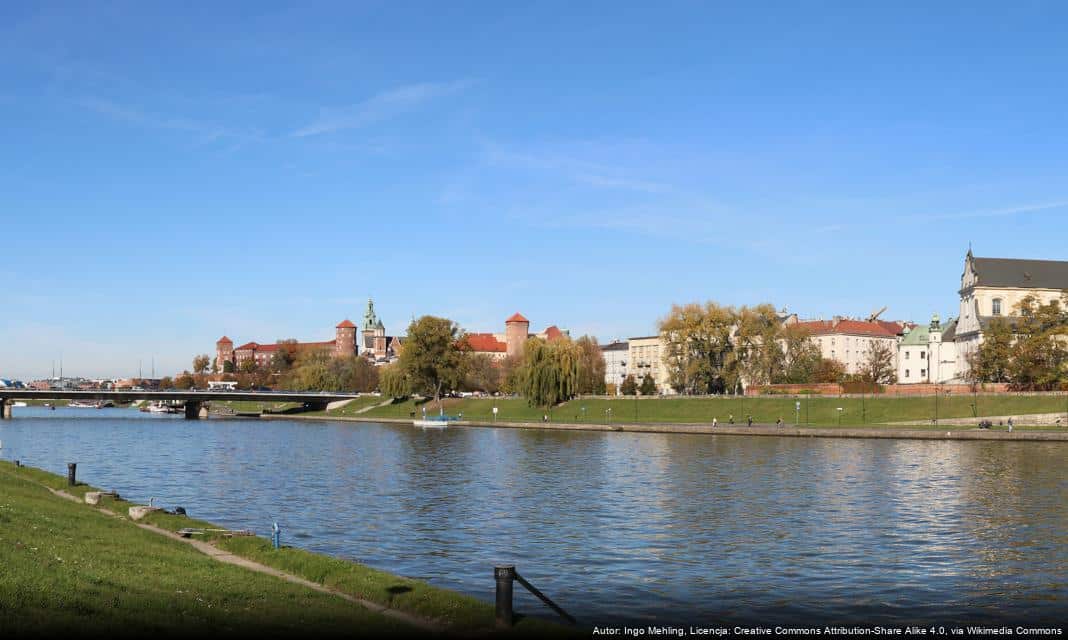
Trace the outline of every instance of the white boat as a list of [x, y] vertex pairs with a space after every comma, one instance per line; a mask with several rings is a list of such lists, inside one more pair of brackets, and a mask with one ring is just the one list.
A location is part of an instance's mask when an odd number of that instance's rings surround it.
[[160, 402], [151, 404], [148, 408], [148, 412], [153, 413], [172, 413], [172, 408]]
[[22, 401], [14, 401], [11, 406], [14, 407], [26, 407], [28, 406], [26, 402]]
[[70, 400], [68, 403], [68, 407], [75, 408], [100, 408], [101, 404], [95, 401], [85, 400]]
[[424, 413], [423, 418], [413, 420], [413, 425], [424, 428], [431, 428], [440, 429], [447, 428], [450, 422], [458, 421], [458, 416], [451, 416], [444, 414], [443, 410], [439, 409], [440, 414], [436, 416], [428, 416]]

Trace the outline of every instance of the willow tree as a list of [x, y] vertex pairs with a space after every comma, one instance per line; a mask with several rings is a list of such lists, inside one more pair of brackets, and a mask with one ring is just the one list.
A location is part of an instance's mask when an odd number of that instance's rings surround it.
[[524, 346], [524, 356], [519, 375], [519, 392], [527, 398], [529, 406], [549, 407], [574, 397], [578, 391], [579, 367], [581, 356], [580, 349], [571, 340], [564, 338], [548, 341], [534, 337], [527, 340]]
[[601, 349], [596, 338], [585, 334], [575, 342], [580, 354], [577, 388], [578, 394], [592, 394], [601, 395], [605, 393], [606, 389], [605, 379], [606, 365]]

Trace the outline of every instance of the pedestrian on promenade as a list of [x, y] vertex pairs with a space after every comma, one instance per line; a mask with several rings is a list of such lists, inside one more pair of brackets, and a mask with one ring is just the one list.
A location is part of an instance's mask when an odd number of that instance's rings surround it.
[[748, 415], [747, 418], [747, 425], [751, 427], [753, 422], [753, 419], [751, 415]]
[[717, 418], [713, 416], [712, 427], [716, 427], [717, 423]]
[[732, 425], [734, 424], [734, 419], [733, 414], [729, 414], [728, 423]]
[[776, 424], [778, 427], [782, 427], [783, 425], [783, 421], [781, 417], [781, 416], [777, 419]]
[[1008, 420], [1008, 432], [1012, 432], [1013, 430], [1014, 422], [1012, 417], [1011, 416]]

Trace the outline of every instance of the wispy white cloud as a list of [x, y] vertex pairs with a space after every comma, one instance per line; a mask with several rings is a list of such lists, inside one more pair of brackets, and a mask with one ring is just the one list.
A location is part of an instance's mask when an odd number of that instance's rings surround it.
[[262, 139], [262, 135], [257, 132], [247, 132], [180, 116], [170, 116], [156, 114], [101, 98], [91, 97], [81, 99], [76, 102], [84, 108], [109, 117], [138, 126], [191, 133], [197, 136], [199, 142], [205, 144], [222, 140], [230, 141], [249, 142]]
[[1068, 207], [1068, 200], [1057, 200], [1048, 202], [1010, 206], [994, 209], [952, 213], [934, 214], [920, 214], [910, 217], [917, 219], [932, 221], [939, 220], [954, 220], [984, 218], [1008, 217]]
[[354, 105], [339, 109], [324, 109], [315, 121], [293, 132], [292, 137], [304, 137], [324, 134], [347, 129], [359, 128], [391, 118], [414, 109], [433, 100], [463, 92], [475, 83], [471, 80], [461, 80], [447, 83], [420, 83], [401, 86], [382, 92]]

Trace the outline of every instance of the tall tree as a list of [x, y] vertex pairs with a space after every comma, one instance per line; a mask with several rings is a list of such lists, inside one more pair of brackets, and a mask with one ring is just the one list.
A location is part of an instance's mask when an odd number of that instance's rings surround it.
[[397, 363], [392, 363], [381, 368], [379, 375], [379, 389], [385, 395], [395, 398], [402, 398], [407, 396], [411, 393], [410, 389], [410, 385], [406, 377], [405, 373]]
[[982, 342], [975, 351], [969, 354], [969, 376], [973, 382], [1001, 383], [1010, 381], [1010, 366], [1013, 348], [1013, 333], [1009, 322], [1003, 318], [995, 318], [989, 324], [984, 332]]
[[468, 363], [468, 368], [463, 385], [467, 391], [482, 391], [488, 393], [496, 393], [500, 388], [502, 370], [498, 362], [488, 354], [471, 354]]
[[652, 375], [646, 374], [643, 378], [639, 390], [642, 396], [651, 396], [657, 394], [657, 387]]
[[861, 366], [861, 377], [864, 381], [874, 384], [890, 384], [896, 382], [896, 348], [889, 340], [872, 340]]
[[603, 395], [605, 391], [605, 376], [606, 364], [600, 347], [595, 337], [584, 335], [578, 339], [575, 343], [579, 351], [579, 362], [577, 388], [579, 394], [588, 394]]
[[815, 382], [821, 365], [821, 353], [819, 347], [810, 340], [811, 332], [798, 324], [784, 326], [782, 333], [782, 341], [785, 364], [781, 377], [772, 382], [779, 383], [790, 383], [794, 384]]
[[210, 366], [211, 362], [210, 357], [206, 354], [195, 356], [192, 363], [193, 367], [193, 372], [197, 374], [202, 374], [206, 372]]
[[664, 345], [663, 362], [667, 369], [671, 386], [680, 393], [719, 393], [736, 387], [739, 378], [731, 335], [735, 319], [734, 311], [710, 301], [703, 305], [698, 304], [674, 305], [669, 315], [659, 323], [660, 336]]
[[464, 377], [470, 348], [462, 336], [459, 328], [452, 320], [431, 316], [423, 316], [409, 324], [407, 337], [397, 363], [404, 373], [412, 391], [434, 398], [440, 404], [442, 392], [461, 387]]
[[580, 354], [576, 344], [565, 338], [549, 341], [534, 337], [527, 340], [524, 346], [524, 359], [519, 378], [520, 393], [524, 395], [531, 406], [548, 407], [570, 399], [576, 395]]
[[743, 306], [735, 312], [734, 353], [737, 360], [739, 372], [747, 384], [762, 385], [775, 383], [782, 378], [785, 368], [785, 356], [781, 342], [783, 327], [776, 310], [771, 304], [763, 304], [753, 307]]
[[1015, 340], [1007, 370], [1013, 388], [1021, 390], [1049, 391], [1058, 389], [1068, 376], [1068, 349], [1065, 342], [1068, 338], [1068, 312], [1058, 299], [1042, 305], [1034, 296], [1028, 296], [1017, 305], [1017, 322], [1014, 330]]

